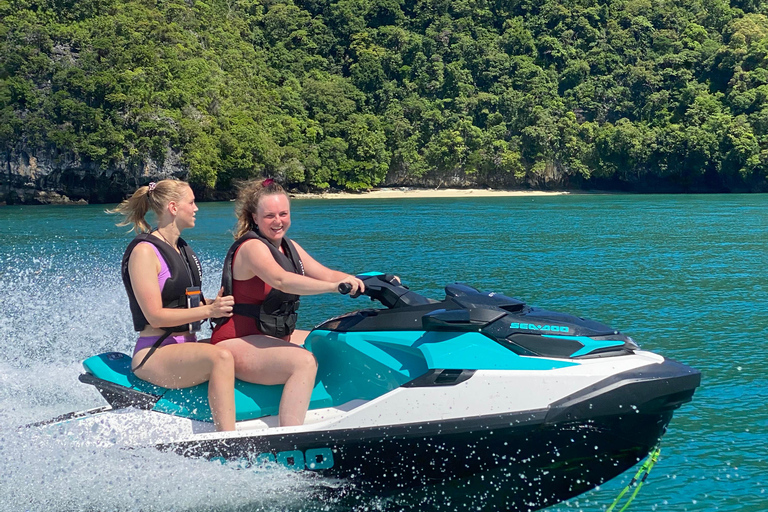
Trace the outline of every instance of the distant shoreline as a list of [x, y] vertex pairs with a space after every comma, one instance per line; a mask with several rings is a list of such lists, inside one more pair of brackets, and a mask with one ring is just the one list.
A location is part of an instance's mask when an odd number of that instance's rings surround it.
[[368, 199], [413, 198], [417, 199], [426, 198], [480, 197], [503, 197], [567, 195], [572, 193], [567, 191], [539, 191], [517, 190], [471, 189], [457, 189], [453, 188], [437, 189], [432, 189], [405, 187], [393, 187], [389, 188], [380, 188], [370, 191], [357, 193], [343, 192], [301, 193], [290, 193], [291, 198], [298, 199]]
[[[449, 188], [388, 187], [381, 187], [370, 191], [356, 192], [341, 191], [310, 193], [301, 193], [288, 191], [288, 195], [293, 199], [327, 200], [370, 199], [404, 199], [447, 198], [494, 197], [527, 197], [603, 193], [615, 194], [615, 192], [575, 191], [502, 190], [483, 188], [469, 188], [465, 189]], [[89, 203], [83, 199], [73, 200], [66, 196], [57, 194], [49, 194], [55, 200], [42, 202], [14, 203], [14, 205], [25, 206], [69, 206], [105, 204], [114, 204], [112, 203]], [[204, 199], [200, 202], [218, 202], [235, 201], [234, 197], [228, 198]], [[0, 200], [0, 207], [9, 206], [6, 202]]]

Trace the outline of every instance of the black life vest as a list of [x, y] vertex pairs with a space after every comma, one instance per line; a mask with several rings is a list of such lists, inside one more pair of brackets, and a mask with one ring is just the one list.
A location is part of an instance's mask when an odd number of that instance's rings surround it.
[[[177, 243], [180, 253], [176, 252], [169, 244], [148, 233], [136, 235], [127, 248], [122, 259], [122, 279], [128, 295], [135, 330], [140, 331], [147, 326], [148, 322], [137, 301], [131, 285], [128, 269], [129, 258], [135, 246], [142, 242], [152, 243], [159, 251], [169, 268], [170, 276], [165, 283], [161, 292], [163, 308], [186, 308], [186, 288], [193, 286], [201, 287], [202, 267], [197, 256], [183, 239], [179, 238]], [[190, 327], [186, 324], [178, 326], [159, 326], [168, 332], [188, 331]]]
[[[272, 288], [260, 305], [236, 303], [233, 308], [233, 314], [254, 318], [261, 333], [280, 338], [291, 334], [295, 329], [300, 300], [300, 296]], [[287, 271], [301, 275], [305, 275], [303, 263], [295, 246], [291, 240], [284, 236], [281, 242], [282, 252], [256, 230], [251, 230], [234, 242], [228, 251], [224, 262], [221, 285], [224, 290], [223, 295], [232, 295], [233, 289], [232, 269], [234, 254], [241, 245], [248, 240], [257, 239], [263, 242], [269, 249], [276, 262]]]

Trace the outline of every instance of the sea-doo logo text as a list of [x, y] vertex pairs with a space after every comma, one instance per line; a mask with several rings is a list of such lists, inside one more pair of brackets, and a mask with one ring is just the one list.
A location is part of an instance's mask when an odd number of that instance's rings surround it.
[[515, 329], [520, 328], [518, 329], [535, 330], [541, 331], [560, 332], [565, 333], [569, 332], [569, 327], [565, 326], [549, 325], [539, 325], [528, 323], [511, 323], [510, 328]]
[[248, 468], [254, 466], [261, 466], [265, 464], [279, 464], [289, 469], [296, 470], [315, 470], [328, 469], [334, 467], [334, 459], [332, 450], [329, 448], [315, 448], [303, 452], [299, 450], [283, 451], [273, 453], [269, 452], [261, 453], [245, 458], [228, 460], [222, 457], [211, 459], [217, 460], [223, 463], [235, 462], [243, 468]]

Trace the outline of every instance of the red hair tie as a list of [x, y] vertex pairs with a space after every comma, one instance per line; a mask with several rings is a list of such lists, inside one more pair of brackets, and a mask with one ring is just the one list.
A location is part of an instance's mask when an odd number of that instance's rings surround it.
[[266, 178], [262, 183], [262, 187], [266, 187], [274, 183], [274, 179], [270, 178]]

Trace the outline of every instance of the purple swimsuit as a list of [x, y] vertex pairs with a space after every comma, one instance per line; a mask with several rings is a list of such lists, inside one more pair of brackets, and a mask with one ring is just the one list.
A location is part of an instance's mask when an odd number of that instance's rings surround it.
[[[158, 275], [158, 282], [161, 292], [165, 283], [170, 277], [170, 272], [167, 264], [157, 248], [153, 244], [149, 244], [155, 252], [159, 260], [161, 267], [160, 273]], [[190, 342], [197, 342], [195, 334], [189, 333], [178, 335], [170, 336], [161, 343], [160, 347], [172, 344]], [[138, 338], [137, 342], [134, 349], [134, 355], [140, 350], [153, 346], [154, 344], [161, 336], [143, 336]]]

